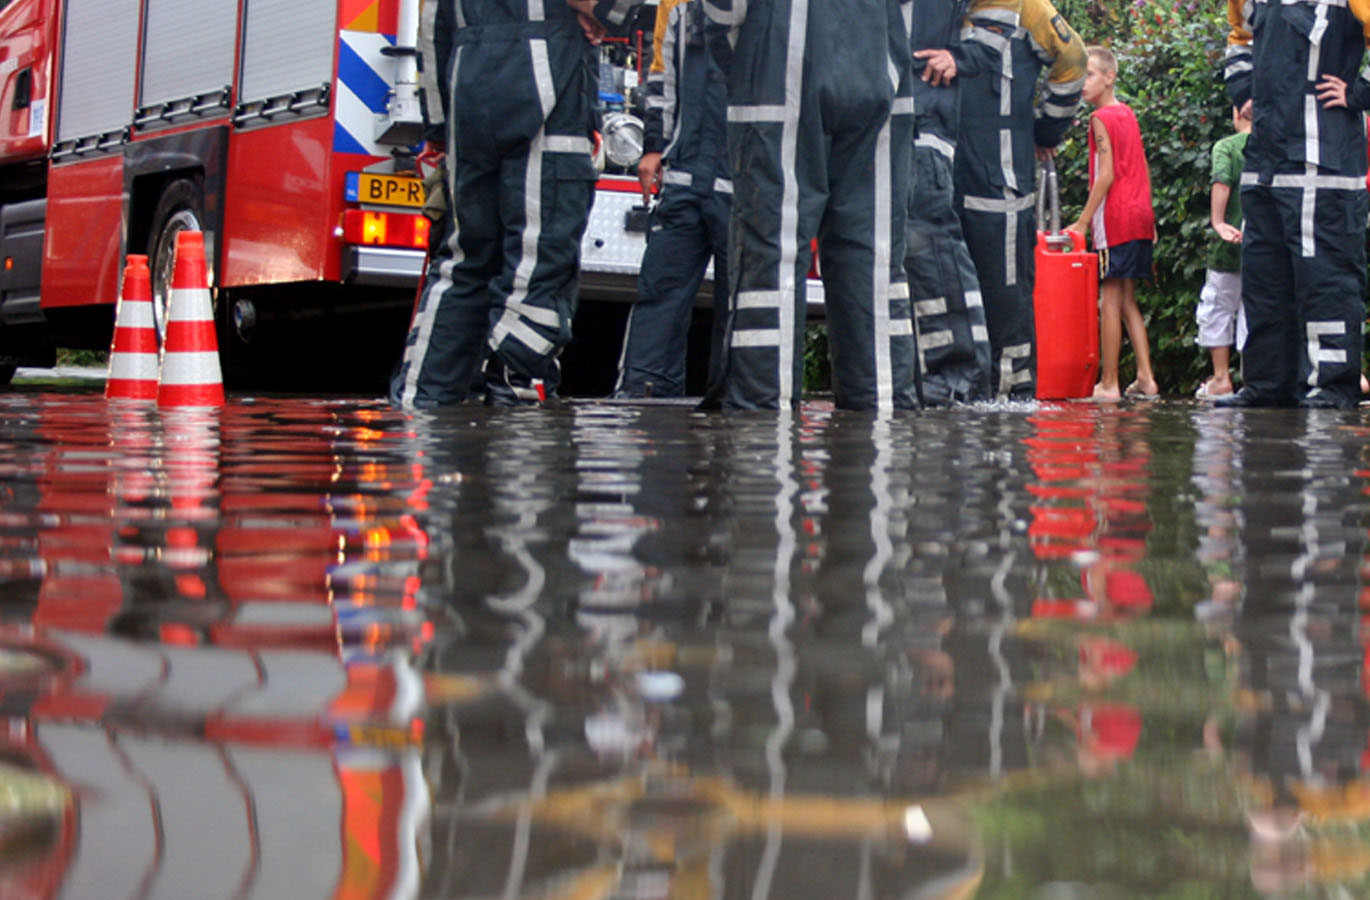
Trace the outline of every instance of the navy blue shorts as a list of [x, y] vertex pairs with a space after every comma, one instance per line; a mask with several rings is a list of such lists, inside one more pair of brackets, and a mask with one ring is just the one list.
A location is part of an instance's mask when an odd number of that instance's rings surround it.
[[1098, 251], [1101, 279], [1114, 278], [1147, 279], [1153, 275], [1153, 240], [1134, 240]]

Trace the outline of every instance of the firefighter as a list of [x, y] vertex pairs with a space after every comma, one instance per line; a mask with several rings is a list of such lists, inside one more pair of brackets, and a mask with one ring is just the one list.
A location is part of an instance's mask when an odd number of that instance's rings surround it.
[[926, 405], [937, 406], [988, 399], [991, 379], [989, 341], [979, 283], [954, 206], [952, 184], [959, 115], [959, 81], [977, 74], [987, 54], [983, 44], [959, 40], [970, 0], [938, 0], [921, 6], [913, 19], [910, 43], [913, 50], [915, 125], [912, 186], [909, 205], [904, 263], [908, 280], [918, 347], [920, 400]]
[[723, 76], [705, 44], [703, 0], [662, 0], [657, 12], [653, 60], [647, 80], [647, 110], [644, 141], [646, 151], [638, 169], [646, 203], [654, 186], [660, 185], [659, 201], [654, 213], [638, 280], [638, 298], [629, 316], [615, 393], [616, 397], [681, 396], [685, 393], [685, 357], [692, 306], [711, 256], [714, 262], [714, 337], [711, 355], [711, 373], [721, 356], [722, 330], [727, 308], [726, 248], [732, 189], [727, 160], [726, 97]]
[[1241, 182], [1243, 216], [1242, 295], [1249, 328], [1243, 363], [1244, 388], [1214, 402], [1221, 406], [1261, 406], [1354, 407], [1359, 399], [1366, 265], [1364, 242], [1367, 215], [1365, 110], [1370, 107], [1370, 80], [1360, 72], [1370, 28], [1370, 3], [1360, 0], [1337, 4], [1292, 0], [1250, 4], [1229, 0], [1230, 38], [1225, 72], [1229, 96], [1240, 109], [1252, 104], [1253, 122]]
[[[1035, 236], [1035, 194], [1037, 161], [1055, 152], [1079, 107], [1087, 60], [1082, 40], [1048, 0], [986, 0], [972, 9], [962, 38], [989, 51], [990, 65], [961, 83], [961, 120], [955, 167], [956, 204], [979, 279], [989, 333], [994, 395], [1031, 401], [1035, 395], [1036, 344], [1033, 305]], [[1045, 88], [1033, 109], [1039, 73], [1048, 66]]]
[[462, 402], [484, 358], [485, 403], [495, 405], [538, 404], [555, 392], [559, 378], [556, 356], [569, 340], [578, 291], [579, 248], [593, 196], [594, 79], [591, 52], [608, 28], [623, 26], [642, 0], [454, 0], [448, 128], [449, 186], [456, 224], [448, 243], [449, 256], [439, 255], [416, 310], [401, 361], [391, 385], [391, 400], [404, 408], [425, 408]]
[[918, 406], [913, 374], [916, 363], [906, 281], [902, 264], [912, 125], [911, 64], [905, 15], [911, 10], [900, 0], [831, 0], [810, 18], [806, 0], [779, 0], [763, 6], [735, 0], [708, 0], [712, 48], [727, 70], [730, 159], [735, 189], [729, 248], [730, 308], [721, 385], [704, 402], [736, 409], [787, 408], [799, 403], [802, 383], [807, 278], [815, 236], [821, 261], [836, 403], [841, 408], [885, 411]]

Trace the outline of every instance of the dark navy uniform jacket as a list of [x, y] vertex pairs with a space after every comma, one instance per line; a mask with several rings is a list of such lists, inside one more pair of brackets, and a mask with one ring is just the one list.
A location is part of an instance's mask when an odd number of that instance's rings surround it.
[[[1258, 173], [1260, 182], [1268, 185], [1274, 172], [1302, 171], [1306, 163], [1316, 165], [1322, 174], [1365, 177], [1367, 165], [1366, 133], [1363, 112], [1370, 108], [1370, 80], [1361, 68], [1370, 25], [1370, 0], [1349, 0], [1341, 5], [1300, 0], [1277, 2], [1229, 0], [1230, 35], [1225, 74], [1230, 99], [1238, 106], [1253, 98], [1253, 130], [1246, 149], [1245, 170]], [[1316, 84], [1325, 73], [1337, 76], [1348, 84], [1347, 107], [1326, 108], [1316, 98]]]

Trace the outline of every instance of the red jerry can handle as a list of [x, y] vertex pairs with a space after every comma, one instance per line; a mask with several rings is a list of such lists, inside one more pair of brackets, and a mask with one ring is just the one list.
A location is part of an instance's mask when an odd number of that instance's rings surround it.
[[[1049, 156], [1040, 163], [1039, 171], [1036, 210], [1039, 229], [1037, 233], [1037, 245], [1040, 249], [1058, 252], [1079, 252], [1085, 249], [1084, 236], [1072, 231], [1062, 231], [1060, 219], [1059, 191], [1058, 178], [1053, 158]], [[1048, 202], [1050, 209], [1049, 225], [1044, 226]]]
[[1085, 251], [1085, 236], [1072, 230], [1050, 233], [1038, 229], [1037, 234], [1037, 247], [1044, 252], [1059, 252], [1064, 253]]

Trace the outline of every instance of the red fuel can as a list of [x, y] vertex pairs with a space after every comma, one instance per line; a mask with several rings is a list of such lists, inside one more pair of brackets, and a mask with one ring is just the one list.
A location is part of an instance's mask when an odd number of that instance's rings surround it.
[[1099, 360], [1098, 290], [1099, 278], [1097, 254], [1084, 249], [1084, 237], [1072, 231], [1052, 235], [1038, 230], [1035, 254], [1036, 272], [1034, 298], [1037, 356], [1036, 395], [1038, 399], [1065, 399], [1090, 397], [1098, 376]]

